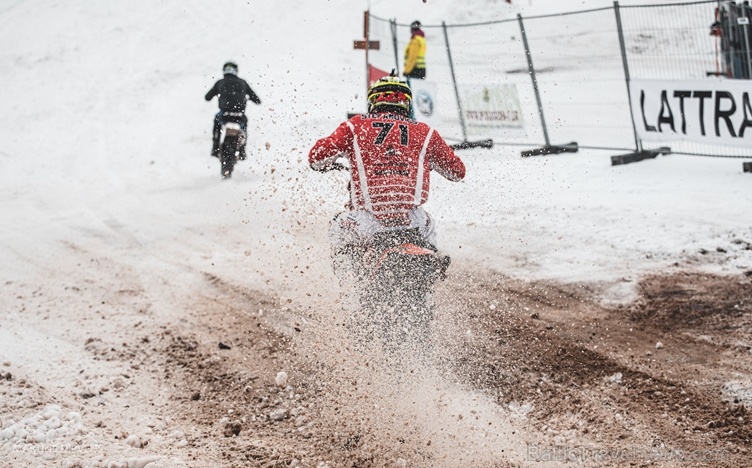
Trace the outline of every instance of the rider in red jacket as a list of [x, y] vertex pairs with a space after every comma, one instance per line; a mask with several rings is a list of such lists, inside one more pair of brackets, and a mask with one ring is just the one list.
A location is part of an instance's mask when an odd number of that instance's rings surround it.
[[409, 118], [412, 98], [410, 87], [401, 79], [392, 75], [383, 78], [372, 85], [368, 92], [369, 114], [355, 116], [339, 125], [331, 135], [317, 141], [309, 153], [309, 162], [313, 170], [325, 172], [337, 166], [336, 160], [341, 157], [348, 159], [351, 173], [349, 212], [339, 214], [333, 223], [331, 233], [335, 246], [364, 242], [374, 233], [393, 230], [417, 228], [429, 244], [436, 245], [432, 219], [421, 207], [428, 199], [431, 169], [453, 182], [465, 177], [465, 166], [436, 130], [423, 123]]

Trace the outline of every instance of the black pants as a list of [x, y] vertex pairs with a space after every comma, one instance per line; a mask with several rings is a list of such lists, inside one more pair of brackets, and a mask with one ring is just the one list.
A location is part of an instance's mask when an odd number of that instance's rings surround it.
[[425, 79], [426, 77], [426, 69], [424, 68], [414, 68], [409, 74], [405, 75], [408, 78], [421, 79]]

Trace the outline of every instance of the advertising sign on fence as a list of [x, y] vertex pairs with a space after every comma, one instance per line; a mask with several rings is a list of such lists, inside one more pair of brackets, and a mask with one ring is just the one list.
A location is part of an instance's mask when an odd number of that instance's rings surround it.
[[510, 129], [524, 129], [521, 107], [515, 84], [492, 85], [461, 85], [459, 88], [461, 96], [462, 108], [468, 135], [481, 136], [493, 136], [499, 133], [499, 130], [506, 131]]
[[630, 87], [634, 119], [639, 139], [649, 141], [669, 142], [678, 140], [720, 145], [752, 148], [752, 88], [747, 80], [709, 79], [705, 80], [631, 80]]
[[423, 122], [433, 127], [437, 127], [439, 124], [437, 111], [436, 84], [430, 81], [413, 79], [410, 84], [413, 96], [412, 102], [414, 115], [416, 120]]

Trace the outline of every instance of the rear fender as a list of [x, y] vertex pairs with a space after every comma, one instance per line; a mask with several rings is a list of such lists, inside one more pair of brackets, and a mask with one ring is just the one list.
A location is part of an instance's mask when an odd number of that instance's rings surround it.
[[384, 250], [376, 261], [374, 266], [374, 270], [378, 270], [390, 255], [413, 256], [417, 256], [434, 255], [434, 251], [424, 248], [412, 243], [404, 243], [398, 246], [388, 248]]
[[220, 143], [224, 143], [225, 138], [230, 137], [238, 137], [242, 142], [245, 137], [245, 133], [242, 128], [241, 124], [234, 122], [223, 122], [221, 129]]
[[443, 277], [448, 264], [441, 261], [446, 257], [438, 255], [435, 251], [412, 243], [404, 243], [399, 245], [385, 249], [377, 256], [372, 257], [371, 264], [371, 279], [388, 277], [403, 284], [408, 284], [418, 288], [429, 287], [438, 279]]

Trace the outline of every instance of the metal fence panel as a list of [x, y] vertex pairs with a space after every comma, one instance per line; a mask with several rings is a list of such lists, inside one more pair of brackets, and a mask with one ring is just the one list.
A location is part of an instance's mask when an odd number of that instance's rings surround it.
[[[507, 20], [499, 22], [470, 25], [446, 25], [446, 38], [443, 25], [423, 25], [427, 44], [427, 81], [435, 83], [438, 97], [437, 108], [441, 123], [438, 129], [448, 139], [464, 141], [464, 132], [461, 126], [459, 110], [455, 95], [447, 41], [449, 45], [456, 79], [460, 87], [476, 85], [514, 84], [521, 102], [525, 127], [523, 131], [515, 129], [495, 131], [494, 139], [499, 143], [531, 146], [544, 144], [532, 87], [517, 20]], [[376, 52], [371, 51], [371, 64], [385, 71], [395, 68], [402, 72], [404, 50], [410, 38], [409, 24], [396, 23], [390, 24], [390, 20], [371, 16], [370, 38], [380, 42], [380, 50]], [[396, 49], [391, 33], [396, 32]]]
[[614, 12], [612, 7], [569, 14], [523, 18], [541, 93], [541, 98], [551, 142], [578, 141], [581, 147], [599, 147], [630, 150], [635, 148], [634, 135], [630, 114], [627, 91]]
[[[505, 144], [536, 146], [543, 145], [544, 141], [539, 114], [518, 22], [514, 19], [500, 22], [447, 27], [447, 36], [455, 69], [455, 75], [459, 86], [476, 86], [480, 87], [496, 85], [513, 86], [520, 104], [522, 128], [505, 128], [495, 130], [493, 134], [495, 141]], [[467, 110], [470, 103], [465, 102], [462, 109]], [[443, 68], [446, 63], [439, 63]]]
[[[727, 3], [712, 0], [692, 3], [620, 7], [628, 62], [632, 79], [688, 80], [695, 79], [717, 79], [716, 76], [727, 76], [728, 68], [723, 57], [722, 36], [712, 34], [717, 16], [717, 9]], [[677, 140], [667, 144], [673, 152], [694, 155], [733, 157], [749, 157], [751, 152], [742, 148], [712, 145]]]
[[[402, 51], [396, 49], [393, 41], [391, 20], [370, 15], [369, 24], [369, 35], [370, 41], [379, 41], [379, 50], [369, 50], [369, 60], [372, 65], [387, 72], [391, 71], [391, 69], [396, 68], [401, 72]], [[403, 48], [405, 43], [403, 42]]]
[[[443, 29], [438, 25], [424, 25], [422, 29], [426, 36], [427, 50], [426, 54], [427, 70], [426, 80], [437, 84], [435, 108], [439, 124], [434, 126], [447, 139], [459, 141], [463, 140], [463, 132], [460, 126], [457, 106], [452, 85], [452, 81], [443, 34]], [[375, 53], [371, 52], [371, 64], [386, 73], [394, 69], [401, 74], [403, 70], [405, 48], [411, 37], [409, 25], [398, 23], [394, 20], [385, 19], [371, 16], [369, 37], [380, 42], [380, 50]]]
[[[510, 130], [500, 135], [491, 135], [497, 144], [534, 146], [567, 144], [574, 141], [582, 148], [598, 148], [630, 151], [642, 149], [644, 143], [636, 139], [631, 112], [627, 78], [645, 80], [750, 79], [752, 71], [752, 8], [726, 0], [703, 0], [698, 2], [634, 6], [618, 6], [557, 14], [462, 25], [424, 25], [427, 43], [427, 80], [437, 84], [437, 111], [441, 122], [437, 127], [444, 137], [460, 141], [466, 139], [467, 133], [460, 116], [461, 99], [456, 100], [452, 72], [459, 87], [474, 85], [513, 85], [519, 97], [525, 131]], [[380, 41], [380, 50], [370, 52], [369, 63], [387, 72], [402, 68], [404, 48], [410, 37], [409, 25], [371, 16], [370, 39]], [[677, 140], [668, 144], [675, 153], [728, 157], [749, 157], [752, 149], [695, 143]], [[522, 34], [524, 29], [542, 106], [537, 105]]]

